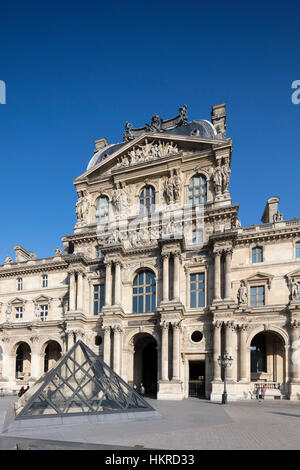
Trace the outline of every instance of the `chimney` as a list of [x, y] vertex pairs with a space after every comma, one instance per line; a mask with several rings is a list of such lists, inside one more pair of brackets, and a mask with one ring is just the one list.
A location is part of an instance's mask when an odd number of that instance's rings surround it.
[[95, 146], [94, 153], [95, 153], [102, 149], [108, 145], [109, 145], [109, 143], [106, 138], [100, 138], [102, 139], [95, 140]]
[[215, 128], [217, 133], [217, 137], [224, 139], [226, 138], [226, 103], [221, 103], [223, 104], [216, 105], [212, 107], [211, 116], [211, 121]]
[[20, 262], [29, 260], [30, 258], [30, 253], [22, 247], [19, 245], [15, 245], [14, 248], [16, 258], [16, 262]]
[[269, 198], [265, 207], [264, 212], [261, 219], [262, 223], [272, 223], [276, 221], [281, 220], [282, 216], [279, 211], [278, 209], [278, 205], [280, 198], [278, 197], [271, 197], [270, 200]]

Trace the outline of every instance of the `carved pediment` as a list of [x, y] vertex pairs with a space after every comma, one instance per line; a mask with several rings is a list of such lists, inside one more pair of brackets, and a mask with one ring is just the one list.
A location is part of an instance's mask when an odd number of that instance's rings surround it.
[[292, 279], [300, 280], [300, 269], [297, 269], [285, 275], [286, 278], [289, 283]]
[[10, 303], [11, 305], [15, 306], [20, 305], [26, 303], [24, 302], [27, 302], [22, 299], [17, 297], [13, 299]]
[[255, 284], [258, 282], [262, 282], [267, 283], [269, 289], [271, 288], [271, 284], [274, 277], [274, 275], [266, 273], [260, 272], [255, 273], [257, 274], [252, 275], [243, 281], [247, 284]]
[[39, 296], [34, 299], [33, 300], [34, 303], [39, 303], [37, 304], [44, 303], [49, 303], [52, 299], [53, 298], [43, 295], [41, 295]]

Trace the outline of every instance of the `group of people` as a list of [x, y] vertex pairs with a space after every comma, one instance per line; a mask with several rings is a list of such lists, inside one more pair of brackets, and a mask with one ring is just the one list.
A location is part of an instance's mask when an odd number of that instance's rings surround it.
[[265, 398], [266, 389], [265, 385], [261, 385], [263, 386], [258, 386], [256, 389], [256, 399], [258, 400], [262, 399], [263, 401]]
[[20, 398], [23, 394], [24, 396], [24, 394], [29, 388], [29, 384], [25, 390], [24, 386], [23, 385], [18, 393], [18, 397]]

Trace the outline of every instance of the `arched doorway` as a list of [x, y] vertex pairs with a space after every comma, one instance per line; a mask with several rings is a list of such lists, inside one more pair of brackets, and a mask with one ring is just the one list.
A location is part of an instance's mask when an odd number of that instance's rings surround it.
[[27, 379], [31, 374], [31, 350], [28, 344], [24, 342], [21, 342], [18, 346], [16, 350], [16, 378], [19, 379]]
[[56, 341], [49, 341], [46, 346], [44, 356], [44, 372], [46, 372], [53, 367], [54, 364], [60, 359], [61, 355], [62, 352], [61, 347]]
[[139, 391], [142, 383], [144, 387], [146, 396], [156, 397], [157, 391], [157, 342], [149, 333], [138, 333], [134, 339], [134, 372], [133, 376], [134, 380], [134, 384]]
[[258, 333], [254, 336], [251, 342], [250, 348], [251, 382], [262, 381], [280, 385], [280, 386], [285, 383], [286, 371], [285, 350], [285, 346], [283, 338], [278, 333], [270, 331], [266, 331]]

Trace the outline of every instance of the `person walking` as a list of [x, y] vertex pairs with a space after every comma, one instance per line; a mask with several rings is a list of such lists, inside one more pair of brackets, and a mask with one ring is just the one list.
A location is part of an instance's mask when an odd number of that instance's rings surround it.
[[261, 387], [257, 386], [256, 391], [256, 399], [260, 401], [260, 388]]
[[261, 389], [262, 400], [266, 399], [265, 398], [266, 388], [264, 384]]

